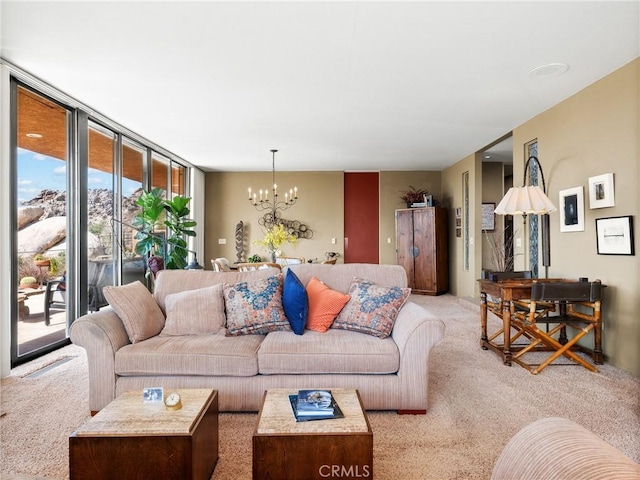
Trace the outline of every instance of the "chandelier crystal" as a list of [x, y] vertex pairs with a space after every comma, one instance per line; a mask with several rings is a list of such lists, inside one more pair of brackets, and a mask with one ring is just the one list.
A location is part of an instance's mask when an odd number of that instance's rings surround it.
[[284, 200], [279, 199], [278, 188], [275, 176], [275, 154], [278, 150], [272, 149], [272, 183], [271, 194], [268, 189], [262, 189], [255, 191], [248, 187], [249, 201], [258, 211], [263, 212], [271, 213], [274, 219], [277, 217], [277, 211], [282, 211], [286, 210], [295, 204], [298, 198], [298, 190], [296, 186], [284, 192]]

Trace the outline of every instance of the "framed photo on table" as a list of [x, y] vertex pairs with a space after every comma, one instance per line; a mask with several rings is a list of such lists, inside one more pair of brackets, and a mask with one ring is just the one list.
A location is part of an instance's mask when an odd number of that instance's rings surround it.
[[567, 232], [584, 231], [584, 205], [583, 186], [559, 191], [560, 232]]
[[633, 226], [632, 216], [621, 216], [619, 217], [612, 217], [596, 219], [597, 253], [601, 255], [635, 255], [634, 247]]

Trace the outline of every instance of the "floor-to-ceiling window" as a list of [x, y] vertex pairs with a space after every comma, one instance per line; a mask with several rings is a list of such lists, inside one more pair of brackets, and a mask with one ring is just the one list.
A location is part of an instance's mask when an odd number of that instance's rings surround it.
[[31, 83], [11, 78], [11, 129], [12, 213], [15, 235], [11, 240], [13, 288], [11, 296], [16, 299], [11, 308], [11, 365], [15, 366], [68, 343], [68, 328], [74, 319], [87, 312], [98, 310], [107, 304], [102, 292], [103, 286], [122, 284], [144, 279], [144, 260], [135, 254], [135, 231], [130, 225], [139, 208], [135, 203], [143, 189], [159, 185], [166, 195], [188, 195], [188, 167], [155, 145], [149, 144], [107, 119], [92, 117], [88, 110], [46, 86], [47, 95]]
[[49, 350], [57, 345], [67, 342], [66, 328], [67, 320], [65, 283], [63, 278], [66, 270], [67, 188], [67, 168], [69, 157], [68, 131], [71, 111], [53, 100], [14, 82], [12, 89], [15, 119], [12, 139], [13, 144], [14, 192], [16, 223], [14, 277], [16, 288], [12, 334], [12, 359], [29, 358], [39, 351]]

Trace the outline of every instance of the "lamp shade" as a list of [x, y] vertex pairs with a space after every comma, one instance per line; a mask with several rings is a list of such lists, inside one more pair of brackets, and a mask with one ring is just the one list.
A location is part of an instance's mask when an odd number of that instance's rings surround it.
[[495, 209], [494, 212], [500, 215], [508, 215], [547, 214], [557, 210], [554, 205], [539, 186], [525, 186], [521, 187], [511, 187]]

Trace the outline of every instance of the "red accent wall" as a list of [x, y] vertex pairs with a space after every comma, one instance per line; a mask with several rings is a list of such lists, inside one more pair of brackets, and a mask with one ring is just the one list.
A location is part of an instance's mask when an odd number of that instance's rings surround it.
[[379, 174], [375, 172], [364, 172], [362, 173], [345, 173], [344, 178], [344, 232], [345, 236], [344, 251], [344, 263], [379, 263]]

